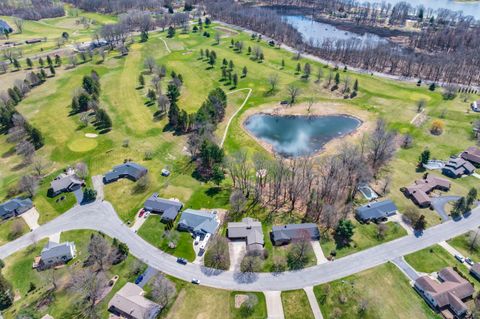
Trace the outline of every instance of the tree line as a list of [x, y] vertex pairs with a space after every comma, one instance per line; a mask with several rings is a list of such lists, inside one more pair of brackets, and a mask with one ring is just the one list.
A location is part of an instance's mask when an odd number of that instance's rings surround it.
[[13, 16], [28, 20], [38, 20], [46, 18], [63, 17], [65, 13], [63, 6], [55, 1], [51, 0], [29, 0], [25, 1], [0, 1], [0, 15]]

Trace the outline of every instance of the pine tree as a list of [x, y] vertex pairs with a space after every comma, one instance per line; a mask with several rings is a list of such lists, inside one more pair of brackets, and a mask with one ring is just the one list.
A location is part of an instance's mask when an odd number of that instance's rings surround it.
[[143, 75], [141, 74], [140, 74], [138, 79], [140, 87], [144, 87], [145, 83], [145, 80]]
[[47, 56], [47, 63], [50, 67], [52, 64], [52, 60], [48, 54]]
[[58, 66], [60, 66], [62, 63], [61, 59], [59, 55], [55, 55], [55, 64]]
[[171, 103], [170, 106], [169, 110], [168, 115], [169, 124], [174, 128], [178, 128], [177, 127], [179, 120], [179, 115], [180, 111], [176, 103]]
[[49, 68], [50, 72], [53, 76], [57, 73], [56, 72], [54, 68], [53, 65], [50, 65]]
[[340, 82], [340, 76], [338, 72], [337, 72], [335, 76], [335, 77], [334, 81], [335, 79], [335, 84], [338, 86]]
[[26, 58], [26, 62], [29, 69], [32, 69], [33, 65], [33, 63], [30, 58]]
[[248, 72], [247, 68], [248, 67], [244, 66], [242, 72], [242, 77], [246, 77]]
[[282, 69], [285, 68], [285, 61], [286, 60], [282, 59], [281, 64]]
[[44, 67], [44, 62], [43, 58], [40, 57], [39, 59], [39, 63], [42, 68]]
[[21, 65], [19, 61], [15, 58], [13, 60], [13, 65], [16, 69], [20, 69], [21, 67]]
[[300, 63], [297, 63], [296, 69], [296, 73], [300, 73], [301, 69], [301, 67]]
[[13, 289], [12, 285], [8, 282], [4, 276], [0, 273], [0, 310], [3, 310], [9, 307], [13, 304], [13, 297], [14, 299]]
[[358, 91], [359, 86], [358, 81], [358, 79], [356, 79], [354, 83], [353, 89], [354, 91]]
[[238, 83], [238, 75], [235, 73], [233, 76], [233, 83], [234, 87], [236, 87]]
[[167, 33], [167, 37], [169, 38], [173, 38], [175, 35], [175, 30], [171, 25], [168, 29]]

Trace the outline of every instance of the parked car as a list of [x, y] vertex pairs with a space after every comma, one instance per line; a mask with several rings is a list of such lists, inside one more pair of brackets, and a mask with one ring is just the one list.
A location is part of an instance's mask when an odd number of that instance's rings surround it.
[[144, 219], [145, 218], [149, 217], [150, 213], [150, 212], [147, 211], [144, 215]]
[[199, 285], [200, 283], [200, 281], [198, 279], [194, 278], [193, 278], [191, 282], [194, 284]]
[[143, 279], [144, 277], [142, 273], [141, 275], [140, 275], [136, 278], [135, 283], [136, 284], [138, 285]]
[[169, 170], [164, 168], [164, 169], [161, 170], [161, 175], [164, 176], [168, 176], [170, 175], [170, 171]]
[[187, 264], [187, 260], [184, 258], [177, 258], [177, 263], [185, 265]]
[[138, 217], [140, 218], [144, 215], [145, 211], [146, 210], [142, 209], [139, 214]]
[[200, 237], [198, 236], [197, 235], [194, 241], [194, 245], [198, 245], [200, 241]]
[[455, 253], [455, 257], [459, 262], [464, 263], [465, 259], [462, 255], [456, 254]]
[[465, 261], [468, 265], [473, 266], [474, 262], [472, 261], [470, 257], [466, 257], [465, 260]]

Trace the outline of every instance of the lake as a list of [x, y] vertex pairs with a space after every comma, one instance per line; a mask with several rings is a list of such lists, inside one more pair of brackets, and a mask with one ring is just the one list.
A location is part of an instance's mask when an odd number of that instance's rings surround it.
[[332, 25], [316, 21], [302, 15], [281, 14], [285, 21], [297, 29], [302, 35], [305, 41], [312, 39], [315, 46], [321, 45], [324, 41], [329, 39], [334, 41], [337, 40], [344, 40], [355, 39], [363, 44], [372, 43], [377, 43], [386, 42], [387, 40], [381, 37], [371, 33], [360, 34], [348, 31], [342, 30]]
[[361, 125], [361, 121], [353, 117], [342, 115], [318, 116], [282, 116], [260, 113], [250, 116], [244, 123], [245, 127], [249, 132], [262, 141], [267, 143], [272, 146], [275, 152], [285, 157], [293, 157], [306, 156], [314, 154], [321, 150], [325, 144], [334, 139], [341, 137], [354, 131]]

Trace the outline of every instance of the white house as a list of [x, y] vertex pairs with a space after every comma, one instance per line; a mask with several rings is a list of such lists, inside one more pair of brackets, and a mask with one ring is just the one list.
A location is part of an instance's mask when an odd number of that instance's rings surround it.
[[74, 242], [66, 242], [62, 243], [48, 242], [41, 252], [41, 261], [42, 265], [46, 266], [50, 266], [66, 262], [76, 257], [76, 248]]

